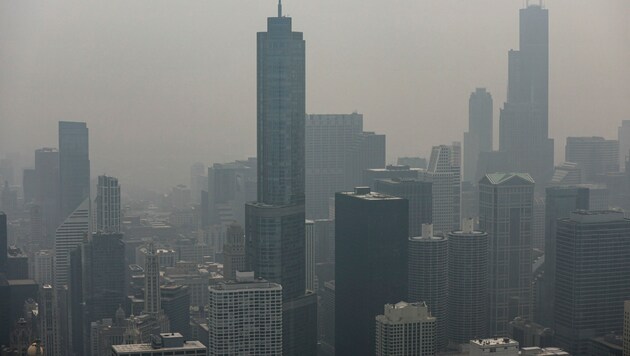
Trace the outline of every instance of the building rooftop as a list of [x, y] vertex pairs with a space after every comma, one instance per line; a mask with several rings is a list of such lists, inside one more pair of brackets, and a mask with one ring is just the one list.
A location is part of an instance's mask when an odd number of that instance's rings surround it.
[[535, 185], [534, 179], [527, 173], [489, 173], [491, 174], [486, 174], [486, 178], [490, 181], [491, 184], [501, 184], [515, 178], [519, 178], [523, 180], [527, 181]]
[[159, 350], [162, 351], [168, 351], [191, 350], [206, 349], [205, 345], [198, 341], [184, 341], [183, 346], [175, 347], [166, 347], [157, 349], [152, 346], [152, 344], [139, 344], [117, 345], [113, 345], [112, 348], [115, 351], [121, 353], [121, 352], [126, 353], [132, 352], [153, 351]]
[[370, 187], [355, 187], [354, 192], [341, 192], [337, 194], [340, 194], [350, 196], [366, 200], [402, 200], [403, 198], [396, 197], [388, 195], [375, 192], [372, 192]]
[[610, 210], [578, 210], [571, 213], [570, 220], [582, 223], [597, 223], [619, 221], [624, 221], [624, 213], [620, 211]]
[[518, 347], [519, 343], [516, 341], [509, 338], [487, 338], [485, 339], [475, 339], [470, 341], [471, 346], [472, 345], [477, 345], [482, 347], [499, 346], [514, 346]]

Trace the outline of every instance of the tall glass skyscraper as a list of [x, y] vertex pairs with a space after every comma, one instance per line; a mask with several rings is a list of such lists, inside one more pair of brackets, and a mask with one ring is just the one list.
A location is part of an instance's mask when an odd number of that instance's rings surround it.
[[282, 5], [278, 3], [278, 16], [267, 18], [267, 31], [257, 33], [257, 202], [246, 204], [246, 264], [257, 276], [282, 285], [283, 305], [283, 355], [314, 355], [316, 351], [316, 295], [306, 292], [305, 277], [305, 166], [305, 44], [302, 33], [292, 31], [292, 18], [282, 16]]
[[61, 121], [59, 124], [59, 157], [60, 191], [60, 217], [62, 220], [69, 216], [84, 200], [90, 196], [90, 171], [89, 150], [88, 129], [85, 122], [67, 122]]

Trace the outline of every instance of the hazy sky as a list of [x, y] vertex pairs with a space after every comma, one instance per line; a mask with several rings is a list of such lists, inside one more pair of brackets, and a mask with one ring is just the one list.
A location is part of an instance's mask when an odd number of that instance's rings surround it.
[[[266, 30], [266, 17], [276, 15], [275, 0], [94, 0], [0, 0], [0, 153], [18, 152], [31, 161], [34, 148], [57, 145], [57, 120], [86, 121], [90, 130], [92, 176], [104, 173], [118, 176], [128, 186], [145, 182], [151, 187], [165, 188], [176, 183], [188, 183], [189, 167], [195, 160], [208, 164], [244, 158], [255, 154], [255, 110], [256, 32]], [[467, 127], [468, 96], [475, 87], [487, 87], [493, 96], [495, 107], [495, 144], [500, 107], [506, 98], [508, 49], [518, 49], [518, 10], [525, 3], [520, 0], [336, 0], [284, 0], [285, 13], [293, 18], [294, 30], [303, 32], [307, 45], [307, 112], [312, 113], [363, 113], [365, 129], [387, 134], [388, 162], [402, 155], [428, 155], [431, 146], [461, 139]], [[565, 136], [598, 135], [614, 139], [621, 119], [630, 119], [630, 0], [547, 0], [546, 5], [550, 12], [550, 133], [556, 140], [556, 161], [563, 160]]]

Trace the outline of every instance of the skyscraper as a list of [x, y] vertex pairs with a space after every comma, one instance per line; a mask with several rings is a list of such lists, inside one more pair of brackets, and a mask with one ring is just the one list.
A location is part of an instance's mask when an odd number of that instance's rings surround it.
[[422, 356], [435, 355], [437, 350], [436, 345], [436, 318], [432, 316], [426, 304], [424, 303], [407, 303], [402, 301], [395, 304], [386, 304], [384, 308], [384, 314], [376, 317], [376, 356], [409, 355]]
[[479, 183], [480, 198], [479, 213], [479, 227], [481, 231], [487, 232], [490, 240], [489, 255], [490, 264], [489, 271], [490, 288], [489, 335], [506, 335], [508, 330], [508, 323], [518, 316], [531, 319], [532, 313], [532, 241], [534, 180], [529, 174], [519, 173], [493, 173], [485, 176]]
[[624, 355], [630, 355], [630, 300], [626, 300], [625, 302], [624, 300], [624, 317], [623, 338], [623, 349]]
[[625, 172], [626, 170], [625, 163], [626, 165], [626, 160], [630, 158], [630, 120], [623, 120], [621, 125], [618, 129], [619, 155], [618, 153], [619, 159], [619, 164], [620, 170]]
[[227, 227], [226, 241], [223, 248], [224, 258], [224, 280], [235, 280], [237, 271], [245, 272], [245, 236], [242, 227], [236, 222]]
[[165, 286], [161, 286], [161, 305], [165, 313], [169, 320], [170, 330], [172, 332], [178, 332], [183, 335], [186, 339], [191, 339], [190, 316], [190, 290], [187, 286], [179, 285], [167, 285]]
[[460, 224], [461, 174], [460, 176], [461, 148], [458, 144], [448, 145], [433, 146], [428, 168], [421, 179], [432, 183], [432, 222], [435, 231], [446, 233], [460, 228]]
[[94, 233], [88, 243], [83, 243], [83, 277], [84, 301], [87, 314], [85, 322], [89, 323], [106, 318], [113, 318], [118, 308], [126, 303], [126, 281], [125, 246], [120, 233]]
[[555, 339], [559, 347], [576, 356], [589, 355], [588, 349], [589, 339], [612, 331], [621, 335], [624, 318], [624, 301], [630, 298], [630, 220], [624, 219], [623, 212], [609, 211], [580, 211], [572, 212], [569, 218], [560, 219], [557, 223], [557, 241], [556, 283], [554, 307], [555, 329]]
[[372, 192], [369, 188], [355, 188], [354, 192], [336, 193], [335, 200], [335, 328], [336, 355], [373, 355], [375, 351], [375, 339], [374, 318], [381, 313], [383, 305], [395, 302], [406, 299], [407, 289], [408, 200]]
[[60, 289], [69, 282], [70, 253], [74, 250], [80, 247], [89, 232], [90, 222], [90, 199], [87, 197], [59, 226], [56, 231], [55, 242], [55, 288]]
[[121, 218], [120, 188], [117, 178], [103, 175], [98, 177], [96, 204], [96, 212], [97, 216], [96, 227], [96, 232], [117, 233], [121, 231]]
[[589, 189], [577, 187], [548, 187], [546, 191], [545, 222], [545, 240], [544, 249], [545, 253], [544, 272], [545, 270], [542, 286], [542, 300], [538, 307], [540, 312], [536, 321], [548, 327], [553, 327], [553, 313], [556, 283], [556, 258], [557, 254], [556, 235], [556, 227], [558, 219], [569, 217], [571, 212], [578, 210], [589, 210]]
[[263, 354], [268, 355], [283, 355], [282, 288], [279, 284], [254, 279], [253, 272], [238, 272], [236, 281], [224, 282], [209, 287], [208, 314], [208, 326], [209, 340], [208, 351], [211, 356], [227, 356], [236, 354], [251, 355]]
[[160, 281], [159, 260], [153, 243], [149, 243], [148, 252], [145, 258], [145, 289], [144, 314], [150, 315], [153, 319], [157, 320], [162, 309], [161, 306]]
[[7, 249], [8, 243], [7, 218], [6, 214], [0, 210], [0, 273], [7, 273], [8, 269], [7, 262], [8, 264], [8, 253]]
[[66, 216], [61, 217], [59, 211], [60, 202], [59, 201], [60, 194], [59, 175], [59, 153], [57, 149], [51, 148], [43, 148], [35, 151], [36, 190], [35, 195], [35, 203], [41, 207], [42, 211], [42, 221], [46, 238], [45, 236], [43, 248], [53, 248], [54, 244], [55, 231], [61, 219], [65, 219]]
[[[292, 19], [282, 15], [282, 4], [278, 3], [278, 16], [267, 18], [267, 32], [258, 32], [257, 40], [257, 202], [246, 204], [246, 267], [254, 271], [256, 276], [282, 285], [283, 303], [283, 354], [315, 355], [316, 351], [316, 297], [305, 290], [305, 150], [304, 142], [305, 132], [305, 44], [302, 33], [292, 31]], [[304, 328], [310, 328], [311, 336], [303, 333]], [[299, 319], [312, 314], [313, 320]]]
[[85, 122], [71, 122], [59, 121], [59, 162], [60, 196], [60, 207], [61, 219], [65, 219], [83, 203], [85, 199], [90, 197], [90, 169], [88, 129]]
[[45, 347], [45, 356], [60, 356], [60, 342], [58, 326], [58, 312], [56, 296], [56, 291], [50, 284], [43, 284], [40, 289], [39, 310], [39, 332], [42, 343]]
[[469, 128], [468, 132], [464, 133], [464, 174], [463, 172], [464, 181], [468, 181], [476, 183], [475, 179], [477, 175], [476, 171], [478, 166], [479, 152], [492, 152], [493, 136], [493, 102], [491, 94], [484, 88], [478, 88], [470, 95], [469, 102]]
[[541, 188], [549, 181], [553, 172], [553, 140], [548, 137], [548, 101], [549, 41], [548, 10], [537, 4], [529, 4], [526, 8], [520, 10], [520, 50], [510, 50], [508, 58], [508, 96], [500, 115], [500, 126], [499, 149], [507, 153], [509, 162], [513, 171], [529, 173], [539, 184]]
[[436, 346], [438, 350], [444, 349], [447, 344], [446, 334], [448, 318], [448, 266], [449, 262], [448, 249], [448, 238], [443, 234], [433, 234], [432, 224], [423, 224], [422, 229], [422, 235], [409, 238], [408, 245], [408, 299], [412, 302], [426, 302], [431, 315], [437, 318], [436, 327]]
[[306, 220], [305, 233], [305, 257], [305, 269], [306, 289], [312, 291], [316, 291], [315, 286], [315, 238], [314, 234], [315, 226], [315, 222], [311, 220]]
[[473, 230], [473, 223], [472, 218], [464, 221], [462, 230], [448, 233], [448, 313], [447, 334], [449, 341], [458, 344], [463, 344], [472, 339], [488, 336], [487, 300], [489, 283], [488, 274], [488, 252], [489, 242], [487, 233]]

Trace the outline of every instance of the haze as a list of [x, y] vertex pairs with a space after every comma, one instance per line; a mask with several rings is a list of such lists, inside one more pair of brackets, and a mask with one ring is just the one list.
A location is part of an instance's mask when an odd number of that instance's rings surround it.
[[[0, 5], [0, 152], [19, 152], [24, 166], [31, 162], [33, 149], [46, 146], [57, 147], [57, 122], [61, 120], [86, 121], [90, 130], [90, 146], [93, 177], [102, 173], [118, 176], [122, 184], [164, 189], [178, 183], [188, 183], [189, 166], [196, 161], [209, 165], [255, 155], [256, 105], [256, 32], [266, 30], [266, 16], [275, 16], [275, 1], [234, 0], [222, 1], [107, 1], [63, 0], [51, 2], [1, 0]], [[382, 1], [338, 0], [285, 0], [285, 12], [293, 18], [295, 30], [304, 32], [307, 43], [307, 113], [364, 113], [366, 129], [387, 134], [387, 161], [406, 155], [428, 156], [432, 146], [460, 140], [467, 129], [468, 97], [475, 87], [487, 87], [494, 99], [496, 128], [507, 85], [507, 50], [518, 47], [518, 9], [523, 7], [523, 1], [490, 0]], [[589, 1], [575, 0], [546, 1], [550, 14], [550, 134], [556, 141], [556, 162], [563, 161], [565, 136], [598, 135], [615, 139], [621, 119], [630, 119], [630, 3], [626, 0]]]

